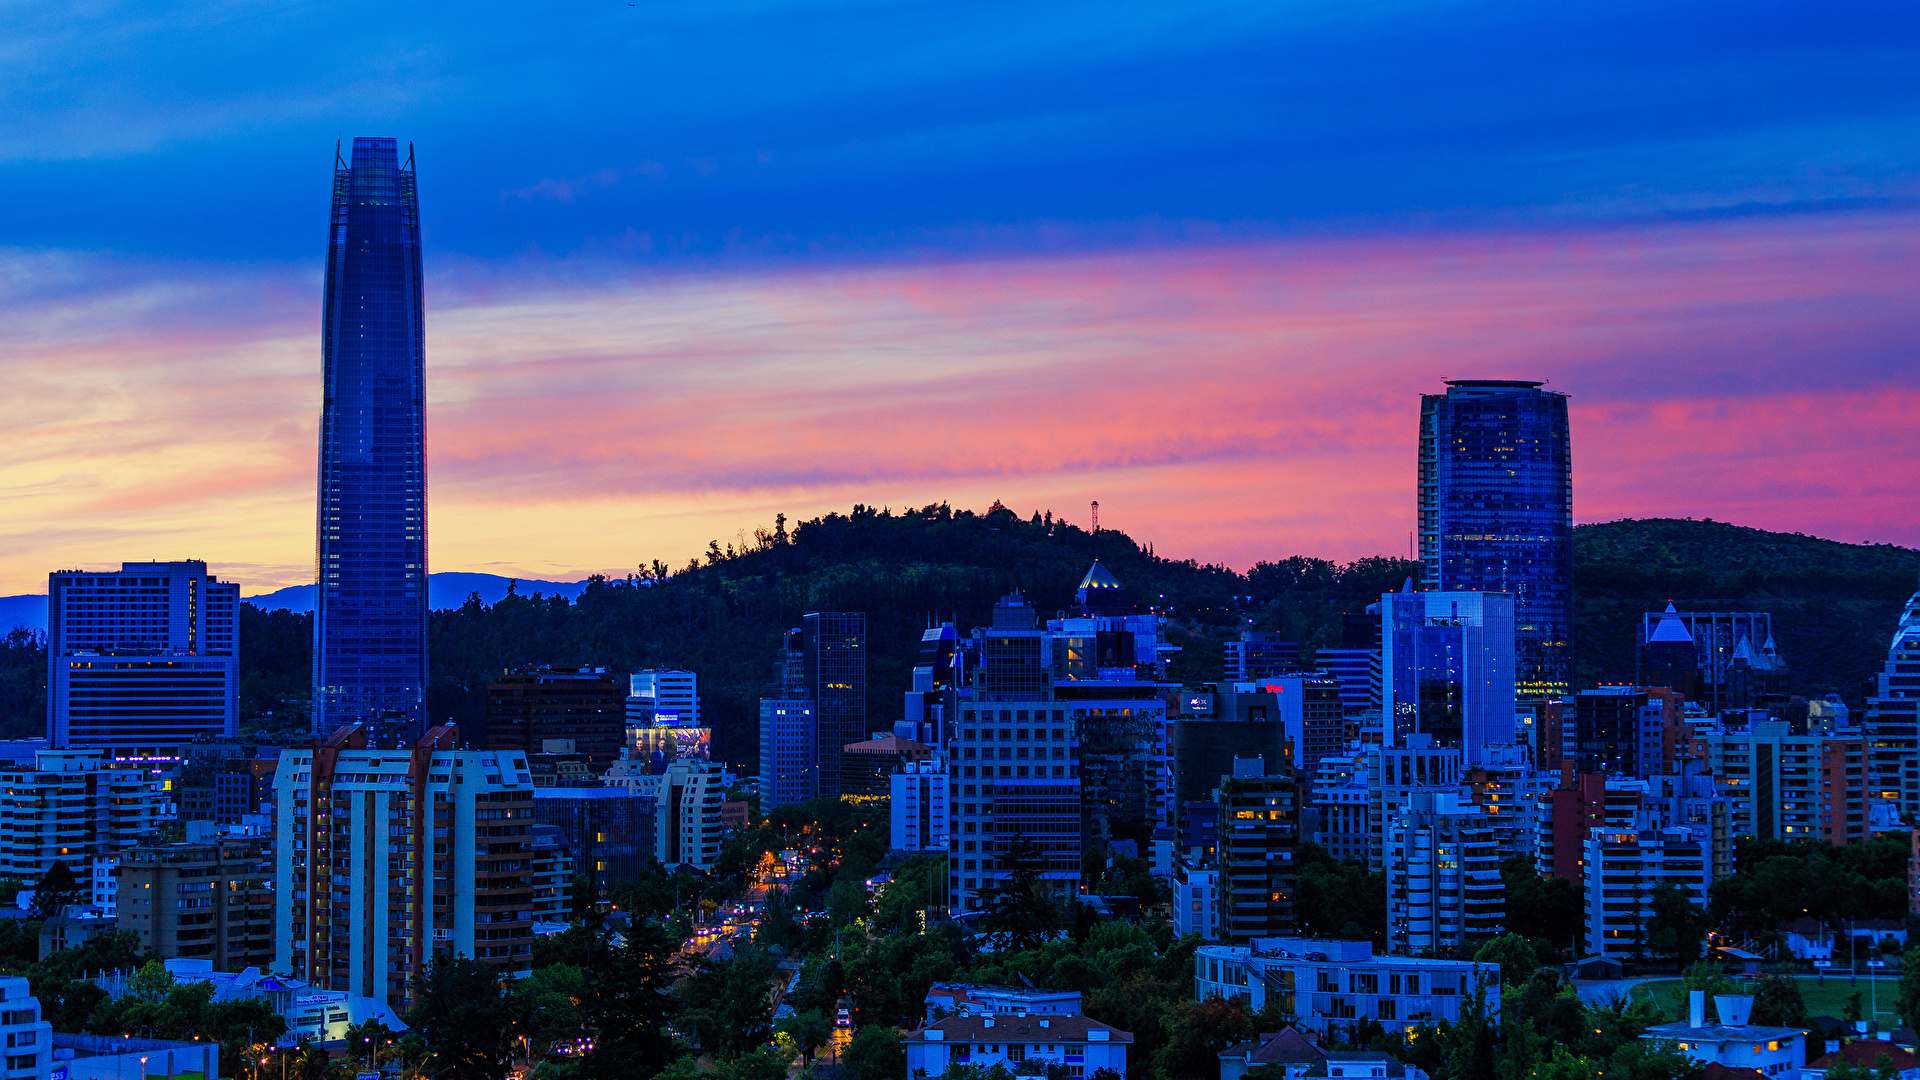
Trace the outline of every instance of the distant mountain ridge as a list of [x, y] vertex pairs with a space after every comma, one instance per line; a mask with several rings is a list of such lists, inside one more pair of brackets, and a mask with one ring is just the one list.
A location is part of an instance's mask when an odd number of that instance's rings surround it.
[[[577, 598], [587, 585], [587, 581], [567, 582], [520, 578], [473, 572], [446, 572], [429, 574], [429, 607], [435, 610], [458, 607], [476, 592], [484, 603], [495, 603], [506, 596], [511, 584], [523, 595], [565, 596], [570, 600]], [[0, 597], [0, 634], [17, 627], [45, 631], [47, 597], [42, 593]], [[298, 585], [242, 599], [264, 610], [287, 610], [303, 614], [312, 612], [314, 585]]]

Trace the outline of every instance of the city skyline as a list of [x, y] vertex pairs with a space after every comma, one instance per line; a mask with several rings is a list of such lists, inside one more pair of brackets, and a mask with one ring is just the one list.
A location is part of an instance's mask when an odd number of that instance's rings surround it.
[[[1821, 27], [1725, 6], [1568, 9], [1522, 18], [1495, 9], [1005, 9], [1007, 33], [959, 50], [950, 13], [895, 8], [866, 17], [800, 5], [534, 12], [487, 6], [355, 20], [347, 5], [270, 20], [125, 17], [114, 36], [48, 11], [23, 26], [21, 108], [0, 125], [0, 189], [18, 209], [0, 243], [0, 352], [18, 391], [0, 410], [11, 454], [0, 465], [0, 595], [34, 592], [50, 567], [205, 557], [252, 593], [312, 580], [304, 508], [315, 466], [316, 171], [338, 136], [404, 133], [430, 165], [425, 230], [436, 567], [558, 579], [685, 559], [770, 523], [866, 504], [1008, 505], [1076, 517], [1097, 497], [1110, 523], [1170, 553], [1242, 567], [1272, 556], [1402, 554], [1415, 523], [1410, 460], [1418, 396], [1446, 378], [1538, 378], [1567, 395], [1581, 443], [1575, 521], [1690, 515], [1847, 540], [1920, 544], [1908, 420], [1920, 403], [1912, 282], [1920, 279], [1920, 156], [1902, 119], [1920, 107], [1913, 14], [1888, 4], [1829, 14]], [[233, 179], [219, 229], [172, 212], [209, 171]]]

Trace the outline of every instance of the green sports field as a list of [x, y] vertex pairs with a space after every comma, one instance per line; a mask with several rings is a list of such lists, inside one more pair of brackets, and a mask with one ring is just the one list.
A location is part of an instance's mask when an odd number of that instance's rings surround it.
[[[1799, 988], [1810, 1015], [1843, 1018], [1849, 996], [1856, 991], [1862, 995], [1862, 1018], [1877, 1018], [1883, 1031], [1899, 1025], [1893, 1008], [1898, 994], [1898, 978], [1884, 976], [1871, 982], [1863, 977], [1851, 983], [1845, 974], [1825, 977], [1824, 982], [1811, 976], [1797, 977]], [[1676, 979], [1662, 979], [1636, 985], [1632, 992], [1636, 998], [1650, 998], [1669, 1020], [1685, 1020], [1686, 1006], [1681, 982]], [[1715, 1020], [1712, 1003], [1708, 1002], [1708, 1020]], [[1877, 993], [1877, 1013], [1874, 998]]]

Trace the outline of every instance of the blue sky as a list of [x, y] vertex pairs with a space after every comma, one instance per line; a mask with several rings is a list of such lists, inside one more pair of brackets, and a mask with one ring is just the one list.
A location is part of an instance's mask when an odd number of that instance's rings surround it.
[[1104, 519], [1169, 553], [1239, 565], [1293, 553], [1348, 557], [1405, 549], [1418, 397], [1449, 377], [1539, 377], [1574, 396], [1577, 519], [1689, 514], [1843, 538], [1920, 544], [1912, 425], [1920, 392], [1920, 6], [1904, 3], [678, 3], [0, 3], [0, 431], [0, 594], [40, 592], [48, 569], [136, 558], [205, 557], [255, 591], [310, 580], [321, 258], [335, 139], [387, 134], [417, 145], [426, 240], [432, 567], [562, 579], [686, 557], [770, 522], [867, 504], [1008, 505], [1070, 513], [1099, 497]]
[[1136, 243], [1309, 229], [1402, 229], [1911, 199], [1920, 165], [1920, 9], [1910, 4], [1269, 4], [639, 3], [587, 4], [12, 4], [0, 137], [0, 185], [13, 205], [11, 243], [225, 259], [312, 259], [328, 160], [335, 137], [389, 133], [419, 145], [435, 244], [488, 259], [527, 250], [619, 256], [873, 254]]

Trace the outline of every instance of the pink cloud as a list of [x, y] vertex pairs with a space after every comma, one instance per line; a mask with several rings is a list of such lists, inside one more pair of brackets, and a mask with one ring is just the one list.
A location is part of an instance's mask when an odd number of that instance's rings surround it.
[[[436, 567], [624, 568], [657, 556], [680, 563], [714, 537], [854, 503], [990, 502], [1073, 513], [1099, 497], [1104, 521], [1155, 542], [1162, 553], [1236, 565], [1302, 552], [1344, 557], [1406, 549], [1418, 397], [1450, 377], [1539, 377], [1573, 396], [1578, 518], [1691, 514], [1859, 540], [1920, 541], [1910, 434], [1920, 395], [1912, 342], [1920, 339], [1920, 213], [1861, 213], [1678, 223], [1575, 233], [1352, 238], [795, 271], [631, 275], [610, 264], [599, 270], [448, 262], [429, 290], [430, 452]], [[0, 498], [12, 509], [0, 531], [0, 592], [25, 591], [93, 531], [102, 560], [129, 535], [180, 536], [249, 566], [299, 568], [309, 560], [317, 317], [304, 270], [251, 286], [230, 270], [199, 267], [168, 289], [143, 280], [59, 299], [0, 292], [16, 330], [0, 330], [18, 384], [45, 391], [0, 407]], [[222, 275], [258, 303], [233, 322]], [[132, 311], [111, 302], [115, 289], [146, 298]], [[74, 369], [87, 371], [84, 394], [66, 393]]]

